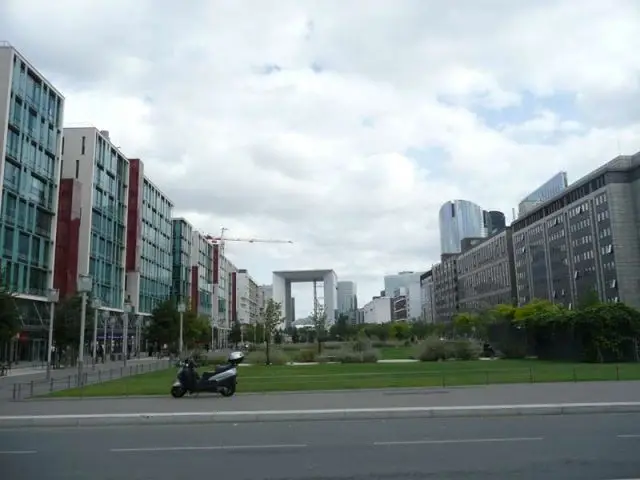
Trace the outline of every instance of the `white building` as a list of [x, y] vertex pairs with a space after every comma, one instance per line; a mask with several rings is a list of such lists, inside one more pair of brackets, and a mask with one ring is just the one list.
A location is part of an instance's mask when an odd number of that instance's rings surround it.
[[406, 298], [406, 319], [418, 319], [422, 313], [422, 307], [420, 281], [421, 272], [404, 271], [394, 275], [387, 275], [384, 277], [385, 295], [391, 297], [399, 289], [403, 288], [403, 294]]
[[391, 297], [384, 296], [382, 297], [375, 297], [363, 307], [364, 317], [364, 323], [369, 324], [379, 324], [390, 323], [392, 320], [392, 301]]
[[236, 297], [237, 319], [239, 323], [245, 325], [249, 324], [254, 325], [258, 322], [259, 316], [260, 303], [259, 286], [255, 281], [248, 273], [246, 269], [239, 269], [236, 276]]

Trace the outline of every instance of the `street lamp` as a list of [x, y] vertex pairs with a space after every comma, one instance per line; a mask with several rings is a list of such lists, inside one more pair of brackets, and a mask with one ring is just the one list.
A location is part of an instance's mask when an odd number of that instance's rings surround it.
[[59, 291], [56, 289], [50, 289], [47, 295], [47, 299], [50, 305], [50, 316], [49, 320], [48, 341], [47, 364], [46, 375], [46, 379], [49, 380], [51, 375], [52, 359], [53, 337], [54, 324], [55, 312], [55, 306], [59, 299]]
[[183, 350], [183, 341], [184, 319], [184, 314], [186, 310], [184, 303], [180, 303], [176, 306], [179, 313], [179, 355], [182, 356]]
[[92, 307], [94, 310], [93, 338], [92, 357], [94, 368], [97, 361], [97, 342], [98, 322], [98, 318], [102, 304], [101, 300], [95, 297], [92, 302]]
[[130, 302], [125, 301], [123, 311], [123, 326], [122, 342], [123, 359], [125, 368], [127, 364], [128, 346], [128, 333], [129, 315], [133, 308]]
[[80, 330], [79, 350], [78, 357], [78, 385], [82, 385], [83, 376], [84, 351], [86, 318], [87, 296], [92, 290], [93, 284], [93, 278], [89, 275], [79, 274], [77, 285], [77, 290], [81, 295], [81, 307]]

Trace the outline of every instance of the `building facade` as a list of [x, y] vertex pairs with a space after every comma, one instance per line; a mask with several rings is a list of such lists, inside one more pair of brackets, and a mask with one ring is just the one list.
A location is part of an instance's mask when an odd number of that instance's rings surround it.
[[483, 211], [484, 226], [486, 230], [486, 236], [490, 237], [502, 231], [506, 228], [506, 218], [504, 213], [499, 211], [491, 210], [493, 211]]
[[482, 208], [475, 203], [465, 200], [452, 200], [442, 205], [439, 212], [439, 225], [441, 249], [441, 254], [455, 254], [461, 252], [461, 239], [471, 237], [482, 237], [486, 236], [486, 231], [484, 215]]
[[338, 281], [337, 286], [337, 293], [338, 315], [344, 315], [348, 317], [350, 323], [355, 323], [355, 312], [358, 308], [357, 301], [357, 284], [352, 281]]
[[64, 96], [15, 49], [7, 43], [0, 42], [0, 171], [3, 181], [0, 187], [0, 241], [2, 256], [2, 272], [6, 286], [16, 294], [15, 303], [22, 316], [23, 330], [20, 334], [20, 341], [14, 345], [0, 346], [0, 350], [11, 351], [12, 360], [41, 360], [46, 353], [46, 326], [48, 319], [47, 293], [53, 286], [62, 137]]
[[433, 284], [433, 273], [431, 269], [420, 276], [421, 298], [421, 305], [422, 311], [421, 320], [427, 323], [434, 323], [435, 319], [434, 311]]
[[458, 295], [460, 311], [478, 312], [489, 309], [499, 304], [516, 304], [516, 296], [512, 234], [510, 229], [506, 229], [461, 253], [457, 258]]
[[202, 233], [196, 230], [192, 230], [191, 249], [190, 259], [191, 265], [191, 286], [190, 301], [189, 305], [191, 310], [212, 319], [214, 318], [213, 299], [213, 260], [214, 256], [213, 245]]
[[398, 287], [394, 292], [391, 300], [392, 306], [392, 317], [393, 321], [405, 321], [409, 319], [408, 304], [409, 296], [407, 287]]
[[391, 297], [385, 296], [380, 297], [373, 297], [371, 301], [364, 305], [363, 310], [363, 323], [370, 324], [380, 324], [389, 323], [393, 321], [392, 308], [392, 301]]
[[443, 256], [442, 261], [432, 267], [433, 291], [433, 310], [436, 323], [451, 322], [459, 310], [457, 266], [457, 255], [450, 255], [448, 256]]
[[546, 299], [572, 307], [579, 305], [580, 300], [595, 290], [603, 302], [624, 302], [636, 308], [640, 307], [640, 243], [638, 227], [640, 223], [640, 152], [634, 155], [617, 157], [573, 184], [559, 194], [527, 213], [512, 224], [515, 269], [518, 303], [525, 304], [535, 298]]
[[236, 284], [237, 298], [236, 306], [237, 312], [237, 321], [243, 325], [254, 325], [258, 323], [259, 319], [260, 298], [259, 293], [259, 287], [255, 280], [251, 277], [246, 269], [239, 269], [236, 275], [237, 280]]
[[172, 252], [172, 223], [173, 203], [144, 174], [144, 164], [138, 159], [130, 159], [128, 216], [127, 231], [127, 286], [127, 293], [129, 300], [135, 307], [137, 312], [143, 315], [149, 315], [161, 303], [171, 298], [173, 265]]
[[[94, 127], [76, 128], [65, 128], [62, 152], [61, 175], [71, 187], [68, 191], [80, 193], [81, 215], [77, 227], [77, 239], [68, 238], [69, 243], [77, 244], [77, 250], [64, 249], [62, 243], [56, 253], [56, 278], [61, 297], [76, 294], [77, 275], [89, 274], [93, 281], [93, 296], [99, 300], [104, 310], [122, 311], [125, 301], [125, 279], [129, 184], [129, 161], [111, 141], [108, 131], [100, 131]], [[59, 216], [58, 221], [63, 225], [74, 220]], [[80, 184], [80, 189], [74, 181]]]
[[186, 306], [190, 300], [192, 292], [192, 282], [191, 261], [192, 243], [193, 227], [185, 218], [172, 218], [172, 261], [173, 265], [172, 278], [172, 296], [177, 304], [183, 304]]
[[393, 275], [386, 275], [384, 278], [384, 290], [385, 296], [393, 297], [397, 289], [404, 288], [406, 300], [407, 319], [415, 319], [420, 317], [422, 309], [420, 281], [421, 272], [404, 271]]

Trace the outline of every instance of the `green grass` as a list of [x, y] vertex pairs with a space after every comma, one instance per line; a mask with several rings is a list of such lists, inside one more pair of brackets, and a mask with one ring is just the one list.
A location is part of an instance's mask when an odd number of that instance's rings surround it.
[[[378, 364], [332, 364], [297, 366], [248, 366], [239, 368], [239, 392], [304, 391], [375, 388], [449, 386], [542, 382], [561, 382], [621, 380], [640, 380], [640, 364], [587, 364], [546, 362], [531, 360], [502, 360], [498, 361], [457, 361], [430, 363]], [[61, 397], [82, 397], [141, 395], [168, 395], [177, 370], [173, 368], [167, 370], [149, 373], [76, 389], [54, 392], [50, 396]]]
[[416, 352], [417, 346], [412, 346], [408, 347], [402, 346], [388, 346], [377, 349], [380, 353], [381, 357], [380, 358], [384, 360], [409, 359], [414, 358]]

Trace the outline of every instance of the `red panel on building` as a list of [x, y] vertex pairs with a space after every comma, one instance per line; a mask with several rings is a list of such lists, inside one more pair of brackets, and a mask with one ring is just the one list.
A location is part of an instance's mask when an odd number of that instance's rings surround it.
[[59, 189], [56, 241], [53, 286], [58, 290], [61, 299], [75, 294], [77, 289], [78, 267], [78, 260], [82, 206], [82, 185], [77, 179], [61, 179]]
[[126, 258], [126, 272], [140, 272], [140, 263], [142, 244], [142, 210], [144, 175], [144, 165], [142, 161], [138, 159], [129, 159], [130, 164], [129, 169], [128, 211], [127, 216], [127, 235]]
[[231, 317], [233, 323], [237, 322], [237, 272], [232, 272], [231, 279]]
[[219, 285], [219, 261], [220, 263], [219, 254], [219, 244], [214, 244], [213, 247], [213, 284], [217, 285], [218, 283]]
[[193, 312], [198, 312], [199, 298], [199, 285], [198, 266], [191, 266], [191, 308]]

